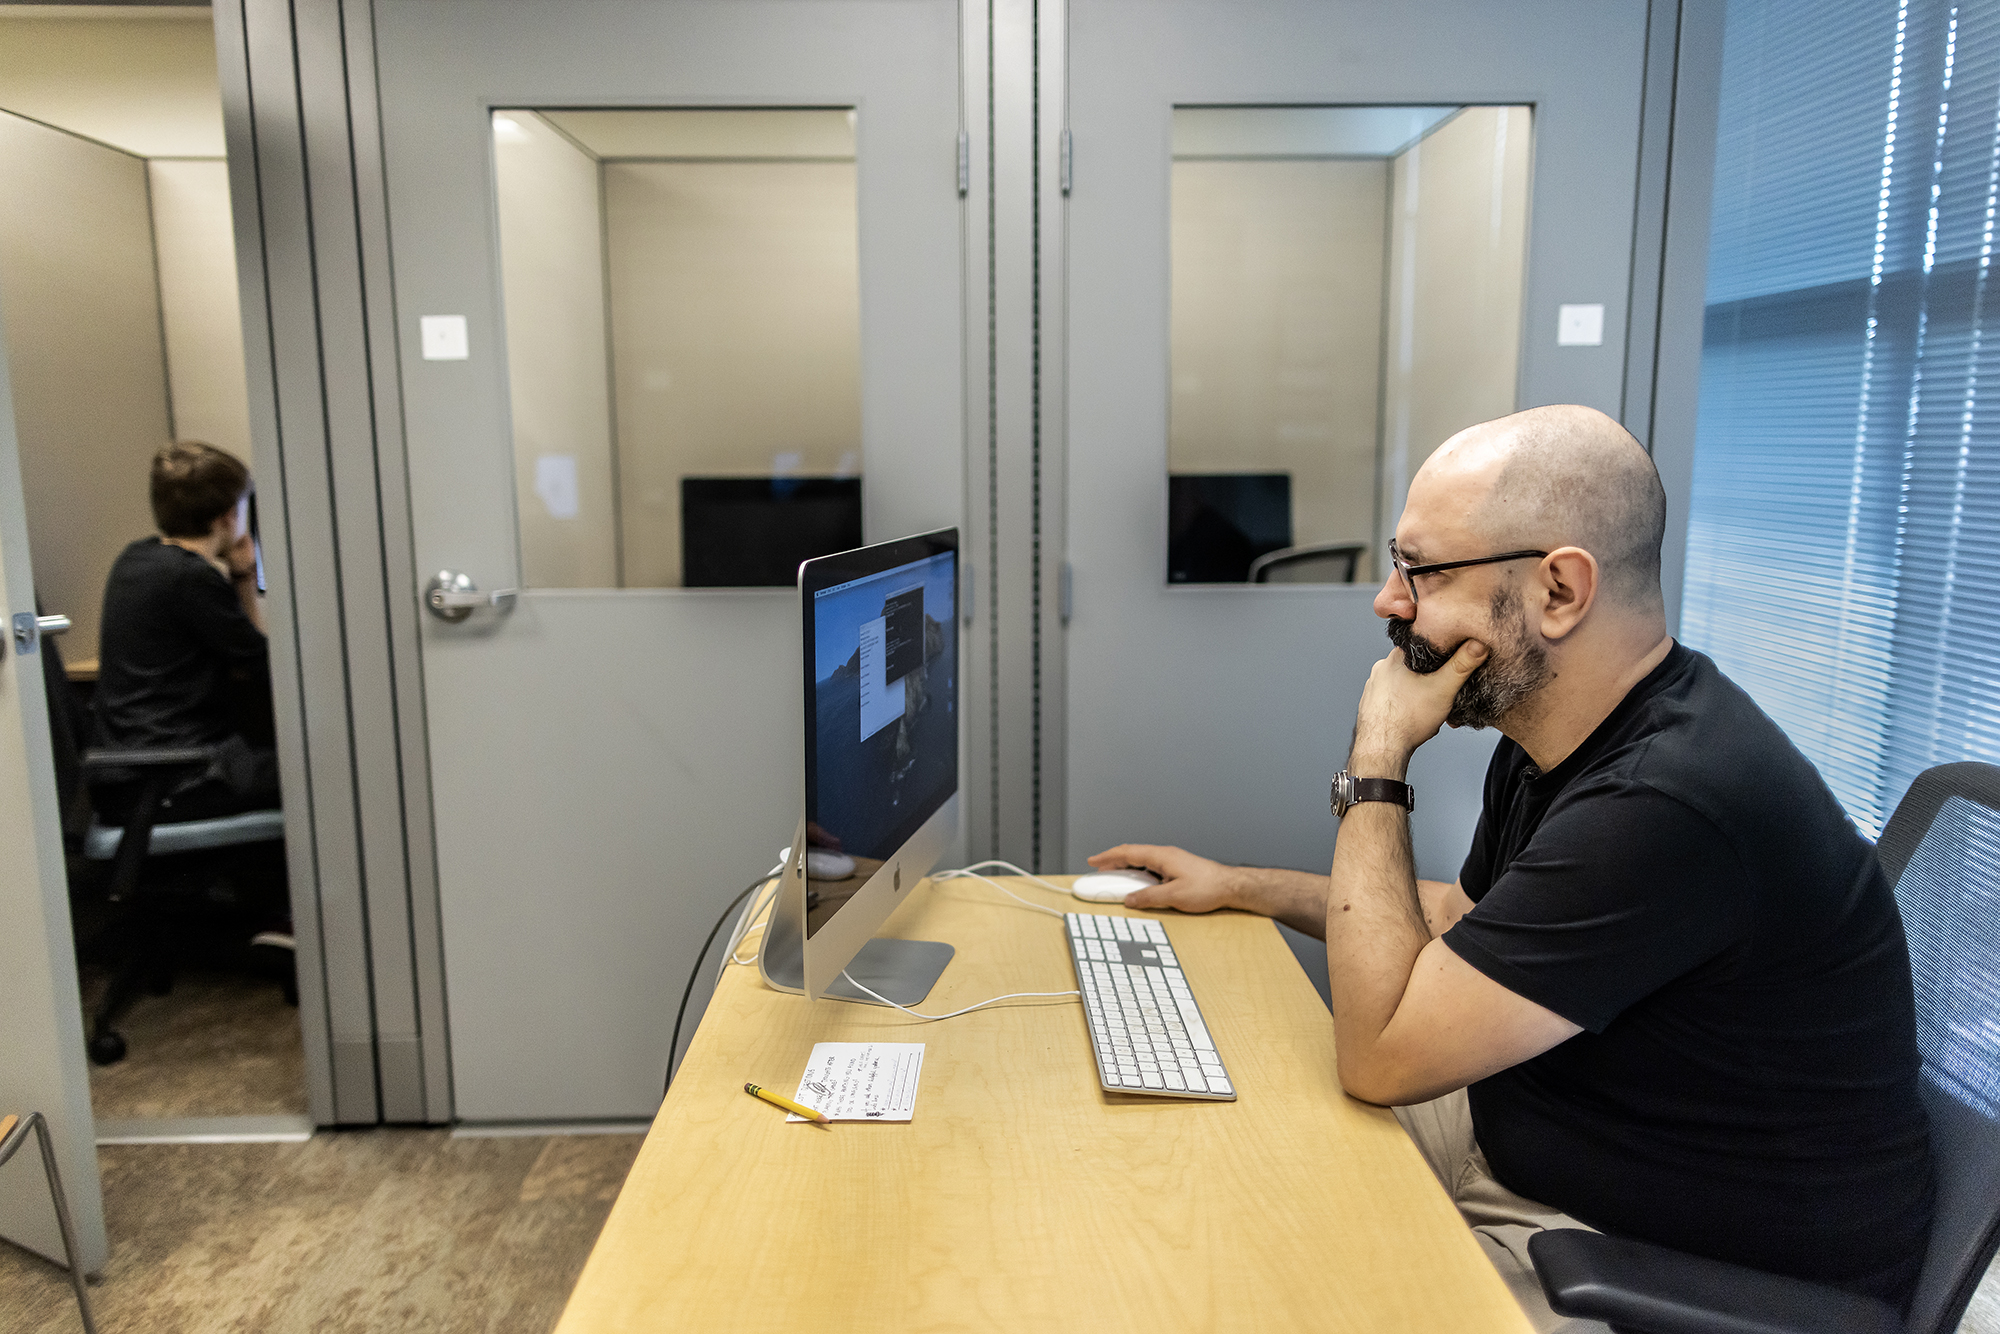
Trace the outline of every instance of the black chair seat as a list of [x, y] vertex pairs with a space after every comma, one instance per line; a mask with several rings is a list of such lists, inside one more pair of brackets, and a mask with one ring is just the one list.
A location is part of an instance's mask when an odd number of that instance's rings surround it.
[[1577, 1229], [1557, 1229], [1538, 1233], [1529, 1240], [1529, 1252], [1553, 1308], [1566, 1316], [1602, 1320], [1617, 1329], [1643, 1330], [1650, 1334], [1904, 1334], [1904, 1323], [1893, 1308], [1873, 1298], [1641, 1242]]

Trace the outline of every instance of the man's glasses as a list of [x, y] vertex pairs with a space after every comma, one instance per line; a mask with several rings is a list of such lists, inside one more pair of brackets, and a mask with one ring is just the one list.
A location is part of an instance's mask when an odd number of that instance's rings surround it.
[[1414, 606], [1419, 600], [1415, 578], [1419, 576], [1459, 568], [1531, 558], [1544, 558], [1549, 552], [1537, 550], [1524, 550], [1463, 560], [1411, 565], [1401, 552], [1395, 540], [1391, 539], [1388, 544], [1390, 558]]

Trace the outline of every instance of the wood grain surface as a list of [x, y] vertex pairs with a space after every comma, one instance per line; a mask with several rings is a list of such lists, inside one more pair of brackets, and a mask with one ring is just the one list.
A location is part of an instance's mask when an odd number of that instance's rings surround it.
[[[936, 1024], [877, 1007], [772, 993], [750, 967], [732, 967], [717, 992], [556, 1330], [561, 1334], [702, 1329], [735, 1331], [1096, 1330], [1527, 1331], [1527, 1322], [1390, 1112], [1348, 1099], [1337, 1086], [1329, 1015], [1268, 919], [1231, 913], [1201, 917], [1161, 914], [1240, 1095], [1233, 1104], [1113, 1095], [1099, 1089], [1080, 1006], [1074, 999], [1012, 1002]], [[882, 934], [951, 941], [959, 952], [922, 1009], [936, 1014], [1003, 993], [1075, 987], [1060, 921], [1015, 903], [975, 880], [919, 885]], [[742, 1093], [747, 1079], [790, 1094], [816, 1041], [922, 1041], [928, 1045], [913, 1123], [805, 1125]], [[1130, 915], [1119, 905], [1086, 905], [1021, 879], [1006, 882], [1016, 893], [1054, 907]]]

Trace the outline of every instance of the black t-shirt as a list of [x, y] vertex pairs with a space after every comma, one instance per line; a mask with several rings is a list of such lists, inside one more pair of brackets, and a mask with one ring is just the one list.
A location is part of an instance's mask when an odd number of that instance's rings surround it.
[[1893, 895], [1875, 857], [1812, 767], [1768, 717], [1706, 657], [1677, 644], [1576, 751], [1544, 775], [1517, 744], [1503, 738], [1489, 766], [1482, 815], [1461, 882], [1475, 905], [1442, 939], [1478, 971], [1586, 1030], [1546, 1053], [1470, 1085], [1476, 1137], [1500, 1182], [1604, 1231], [1906, 1302], [1927, 1240], [1933, 1196], [1927, 1122], [1916, 1091], [1919, 1067], [1907, 946]]
[[254, 712], [256, 699], [269, 697], [267, 638], [250, 620], [229, 580], [200, 556], [152, 536], [129, 544], [115, 561], [107, 581], [100, 628], [100, 676], [93, 702], [105, 744], [113, 746], [158, 747], [216, 744], [243, 730], [245, 711]]

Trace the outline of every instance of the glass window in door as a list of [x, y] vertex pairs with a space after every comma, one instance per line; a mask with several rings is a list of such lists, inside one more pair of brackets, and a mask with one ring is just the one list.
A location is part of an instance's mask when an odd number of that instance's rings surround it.
[[498, 109], [492, 117], [523, 583], [533, 587], [790, 587], [801, 559], [862, 544], [858, 289], [854, 113], [848, 109], [540, 109]]
[[1168, 582], [1179, 584], [1372, 581], [1413, 473], [1436, 446], [1457, 430], [1515, 409], [1529, 180], [1531, 111], [1524, 106], [1177, 107], [1173, 114]]

